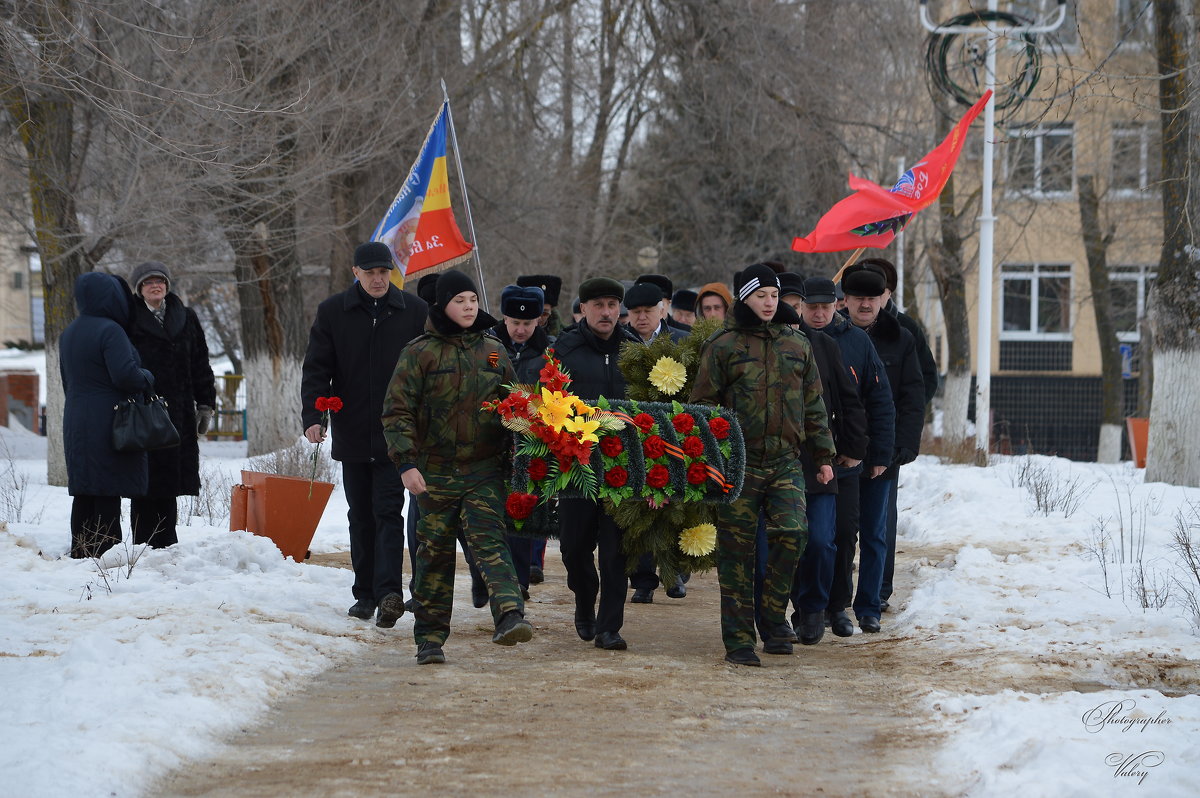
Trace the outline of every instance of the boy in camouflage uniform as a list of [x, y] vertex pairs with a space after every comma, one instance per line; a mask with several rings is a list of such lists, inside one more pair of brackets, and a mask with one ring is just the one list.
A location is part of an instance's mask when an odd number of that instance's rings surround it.
[[490, 606], [496, 626], [493, 642], [507, 646], [532, 639], [532, 625], [524, 619], [524, 605], [505, 537], [504, 505], [507, 493], [502, 472], [510, 437], [496, 414], [481, 412], [480, 403], [505, 396], [502, 386], [515, 381], [516, 375], [501, 343], [483, 332], [498, 322], [479, 308], [475, 285], [468, 276], [452, 269], [438, 276], [435, 304], [430, 306], [427, 333], [411, 342], [400, 354], [383, 406], [383, 426], [390, 459], [397, 465], [406, 488], [418, 498], [420, 509], [415, 576], [412, 587], [418, 664], [445, 662], [442, 646], [449, 635], [453, 600], [456, 533], [461, 526], [490, 593]]
[[735, 411], [742, 426], [746, 451], [745, 477], [739, 499], [719, 509], [718, 554], [722, 633], [727, 662], [757, 666], [754, 599], [755, 541], [760, 510], [766, 516], [768, 555], [761, 610], [772, 633], [764, 645], [764, 653], [792, 654], [791, 629], [784, 631], [789, 596], [798, 560], [807, 542], [805, 479], [799, 459], [801, 445], [807, 447], [818, 469], [817, 479], [824, 485], [833, 479], [832, 462], [836, 454], [822, 397], [822, 388], [808, 339], [789, 325], [798, 318], [788, 305], [779, 302], [779, 277], [766, 264], [754, 264], [739, 274], [736, 283], [738, 297], [725, 328], [704, 344], [690, 400], [695, 403], [722, 405]]

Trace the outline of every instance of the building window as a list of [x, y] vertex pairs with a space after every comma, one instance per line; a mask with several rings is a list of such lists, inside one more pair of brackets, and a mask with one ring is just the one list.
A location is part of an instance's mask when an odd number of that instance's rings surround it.
[[1112, 168], [1111, 187], [1116, 191], [1133, 194], [1157, 189], [1161, 179], [1161, 162], [1160, 131], [1156, 125], [1120, 122], [1112, 126]]
[[1007, 157], [1007, 187], [1009, 191], [1027, 194], [1069, 196], [1073, 188], [1073, 158], [1074, 146], [1073, 125], [1061, 124], [1050, 128], [1036, 128], [1029, 130], [1009, 129], [1006, 149]]
[[1001, 268], [1002, 292], [1002, 339], [1015, 340], [1071, 340], [1071, 266], [1066, 264], [1004, 264]]
[[1111, 313], [1118, 339], [1123, 342], [1138, 342], [1140, 338], [1140, 323], [1147, 313], [1147, 299], [1156, 279], [1155, 267], [1143, 265], [1121, 265], [1113, 268], [1109, 273], [1110, 285], [1109, 300]]
[[[1026, 20], [1028, 24], [1046, 24], [1056, 18], [1058, 6], [1057, 0], [1012, 0], [1008, 5], [1008, 11]], [[1078, 0], [1067, 0], [1067, 8], [1061, 26], [1051, 34], [1064, 48], [1077, 48], [1079, 44], [1078, 9]]]
[[1116, 41], [1118, 45], [1130, 45], [1148, 47], [1154, 46], [1153, 10], [1151, 0], [1116, 0]]
[[19, 271], [12, 272], [11, 289], [18, 291], [22, 291], [24, 288], [24, 273]]

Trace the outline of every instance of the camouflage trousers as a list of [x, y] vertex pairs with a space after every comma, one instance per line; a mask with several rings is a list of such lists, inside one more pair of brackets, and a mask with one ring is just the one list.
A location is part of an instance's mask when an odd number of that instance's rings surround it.
[[460, 527], [488, 589], [492, 616], [496, 622], [508, 611], [524, 611], [522, 595], [505, 538], [504, 502], [507, 492], [500, 469], [488, 469], [468, 475], [433, 468], [422, 471], [428, 491], [417, 498], [422, 513], [417, 525], [417, 546], [412, 591], [414, 603], [414, 635], [417, 645], [428, 641], [442, 646], [449, 635], [453, 604], [457, 532]]
[[756, 646], [754, 587], [756, 560], [756, 539], [760, 510], [765, 517], [768, 551], [763, 587], [761, 613], [769, 628], [784, 622], [796, 567], [808, 538], [804, 475], [798, 459], [789, 458], [772, 463], [746, 466], [743, 487], [738, 500], [719, 507], [717, 556], [721, 603], [721, 622], [723, 642], [727, 652]]

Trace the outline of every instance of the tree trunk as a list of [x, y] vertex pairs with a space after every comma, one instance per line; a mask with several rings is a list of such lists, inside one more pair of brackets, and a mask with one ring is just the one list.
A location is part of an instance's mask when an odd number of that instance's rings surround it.
[[1195, 376], [1200, 365], [1200, 341], [1194, 333], [1200, 326], [1200, 171], [1196, 166], [1200, 155], [1198, 120], [1200, 116], [1195, 34], [1196, 15], [1192, 4], [1174, 0], [1154, 0], [1154, 11], [1162, 133], [1162, 190], [1164, 234], [1155, 292], [1154, 323], [1154, 400], [1150, 416], [1146, 482], [1159, 481], [1186, 486], [1200, 486], [1200, 424], [1195, 423], [1200, 406], [1200, 394], [1195, 387]]
[[1107, 250], [1114, 237], [1112, 228], [1102, 232], [1099, 209], [1100, 203], [1093, 175], [1081, 175], [1077, 178], [1081, 227], [1087, 261], [1091, 291], [1091, 304], [1095, 317], [1101, 360], [1101, 422], [1097, 460], [1101, 463], [1118, 463], [1121, 455], [1121, 431], [1123, 427], [1124, 389], [1118, 338], [1112, 316], [1107, 258]]

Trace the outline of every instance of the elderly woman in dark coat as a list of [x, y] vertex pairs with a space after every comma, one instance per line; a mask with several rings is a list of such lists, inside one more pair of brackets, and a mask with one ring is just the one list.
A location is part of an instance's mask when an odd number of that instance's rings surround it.
[[117, 453], [111, 443], [114, 408], [124, 397], [152, 389], [154, 379], [150, 372], [140, 367], [138, 355], [124, 330], [129, 318], [128, 294], [119, 279], [107, 274], [91, 272], [79, 276], [75, 286], [75, 300], [79, 315], [59, 338], [60, 372], [65, 392], [63, 431], [69, 492], [73, 499], [71, 518], [71, 558], [95, 557], [121, 541], [119, 497], [144, 494], [148, 483], [146, 454], [142, 452]]
[[171, 419], [180, 434], [180, 446], [149, 452], [149, 487], [144, 496], [135, 496], [130, 504], [134, 543], [147, 543], [153, 547], [166, 547], [177, 542], [177, 496], [198, 495], [200, 487], [198, 437], [208, 430], [215, 403], [215, 383], [203, 330], [194, 311], [186, 306], [170, 288], [171, 277], [168, 268], [160, 262], [152, 261], [139, 265], [130, 277], [134, 295], [129, 333], [145, 367], [154, 374], [156, 393], [166, 399]]

